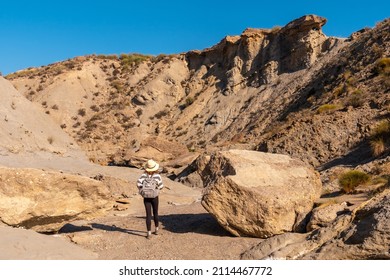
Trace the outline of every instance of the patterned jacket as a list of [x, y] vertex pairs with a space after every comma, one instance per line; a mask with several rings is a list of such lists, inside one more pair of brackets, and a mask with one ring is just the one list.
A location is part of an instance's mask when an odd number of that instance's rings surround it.
[[158, 189], [161, 190], [164, 186], [160, 174], [155, 173], [151, 175], [147, 174], [148, 173], [144, 173], [138, 178], [137, 183], [137, 188], [140, 190], [142, 188], [143, 184], [143, 182], [146, 178], [151, 177], [157, 181], [158, 185]]

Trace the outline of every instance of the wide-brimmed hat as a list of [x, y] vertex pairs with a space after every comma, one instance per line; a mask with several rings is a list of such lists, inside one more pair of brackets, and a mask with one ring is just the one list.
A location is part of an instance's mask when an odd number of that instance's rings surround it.
[[148, 172], [153, 172], [158, 170], [159, 168], [159, 164], [154, 161], [154, 160], [151, 159], [147, 161], [144, 165], [144, 169]]

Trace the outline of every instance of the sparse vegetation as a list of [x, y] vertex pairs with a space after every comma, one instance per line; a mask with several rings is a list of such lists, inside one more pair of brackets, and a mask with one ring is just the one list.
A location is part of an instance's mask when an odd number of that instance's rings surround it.
[[186, 106], [187, 106], [191, 105], [194, 101], [194, 99], [195, 98], [190, 97], [186, 98], [185, 102], [186, 104]]
[[151, 58], [151, 60], [153, 63], [157, 63], [161, 61], [164, 63], [168, 63], [175, 55], [170, 55], [162, 54], [158, 54], [160, 55]]
[[378, 156], [382, 154], [388, 147], [390, 144], [390, 122], [389, 120], [385, 120], [381, 122], [373, 129], [371, 133], [370, 140], [370, 144], [372, 153], [374, 156]]
[[156, 113], [154, 117], [158, 119], [160, 119], [168, 114], [169, 111], [166, 109], [161, 111], [160, 111], [157, 113]]
[[111, 83], [111, 86], [115, 88], [119, 93], [123, 88], [121, 81], [117, 80], [113, 80]]
[[14, 79], [23, 77], [32, 76], [36, 74], [37, 74], [38, 70], [37, 68], [27, 68], [29, 69], [19, 71], [8, 75], [7, 74], [6, 78], [11, 80]]
[[346, 84], [351, 87], [354, 87], [357, 83], [357, 81], [355, 77], [350, 77], [350, 78], [346, 80]]
[[143, 111], [140, 107], [139, 109], [136, 110], [136, 113], [138, 117], [142, 115]]
[[121, 62], [123, 68], [126, 69], [135, 65], [137, 65], [144, 61], [148, 60], [153, 56], [134, 53], [130, 53], [132, 54], [121, 54], [119, 58]]
[[90, 108], [91, 110], [95, 112], [99, 112], [100, 109], [99, 108], [97, 105], [92, 105]]
[[351, 106], [355, 108], [361, 107], [364, 103], [363, 94], [361, 90], [357, 89], [352, 92], [351, 96], [349, 96], [345, 103], [346, 106]]
[[336, 104], [323, 104], [325, 105], [321, 105], [317, 110], [317, 113], [322, 114], [322, 113], [326, 113], [334, 111], [340, 109], [340, 106]]
[[95, 58], [104, 59], [118, 59], [118, 56], [116, 55], [108, 55], [100, 54], [95, 56], [97, 57]]
[[384, 57], [386, 58], [381, 58], [376, 61], [375, 68], [375, 72], [380, 75], [387, 76], [387, 77], [390, 76], [390, 57]]
[[339, 184], [341, 187], [344, 193], [348, 193], [346, 194], [352, 193], [355, 191], [356, 187], [364, 184], [368, 182], [370, 178], [370, 176], [364, 172], [356, 170], [352, 170], [341, 174], [339, 178]]
[[86, 110], [83, 108], [82, 108], [78, 110], [78, 115], [83, 116], [87, 115], [86, 114]]
[[333, 96], [336, 98], [340, 96], [341, 96], [341, 94], [345, 92], [345, 86], [343, 85], [339, 85], [341, 86], [336, 87], [333, 92]]

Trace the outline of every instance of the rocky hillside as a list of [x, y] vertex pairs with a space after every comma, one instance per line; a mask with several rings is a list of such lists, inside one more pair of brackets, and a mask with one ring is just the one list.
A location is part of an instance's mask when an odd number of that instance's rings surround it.
[[48, 115], [84, 149], [91, 160], [98, 163], [137, 166], [140, 160], [149, 157], [165, 162], [164, 166], [175, 168], [185, 166], [196, 158], [198, 154], [228, 148], [244, 148], [292, 155], [318, 167], [330, 166], [339, 158], [358, 163], [371, 157], [383, 155], [388, 149], [386, 141], [372, 153], [369, 139], [376, 126], [389, 117], [389, 19], [372, 28], [353, 33], [348, 39], [328, 37], [320, 30], [327, 20], [319, 16], [309, 15], [293, 21], [282, 28], [264, 29], [247, 28], [241, 35], [226, 37], [209, 49], [167, 56], [163, 55], [153, 57], [136, 54], [113, 56], [95, 55], [80, 57], [38, 68], [27, 69], [7, 76], [16, 88]]
[[[225, 37], [211, 48], [173, 55], [148, 56], [140, 54], [123, 54], [119, 56], [93, 55], [79, 57], [37, 68], [30, 68], [0, 78], [0, 166], [0, 204], [3, 209], [0, 221], [8, 225], [30, 227], [42, 231], [58, 230], [65, 222], [82, 219], [84, 212], [97, 211], [80, 207], [79, 213], [68, 213], [76, 206], [87, 206], [91, 197], [96, 197], [104, 216], [87, 225], [80, 221], [80, 226], [68, 225], [63, 233], [74, 243], [99, 253], [99, 258], [145, 258], [144, 251], [130, 250], [122, 244], [143, 248], [147, 244], [147, 257], [176, 259], [221, 258], [220, 248], [230, 248], [223, 258], [263, 259], [272, 258], [295, 259], [388, 259], [390, 162], [390, 34], [390, 19], [383, 21], [374, 28], [361, 30], [344, 39], [328, 37], [321, 30], [327, 19], [309, 14], [280, 28], [266, 29], [247, 28], [241, 35]], [[156, 253], [154, 243], [144, 243], [143, 200], [132, 187], [141, 170], [106, 165], [140, 166], [147, 158], [155, 158], [164, 168], [164, 193], [161, 197], [162, 225], [166, 235], [159, 236], [165, 245]], [[176, 251], [178, 240], [187, 250]], [[233, 240], [222, 228], [239, 237]], [[259, 242], [245, 237], [266, 238]], [[167, 176], [191, 187], [169, 180]], [[206, 245], [210, 254], [204, 255]], [[27, 185], [32, 193], [24, 191]]]
[[0, 96], [1, 100], [0, 109], [0, 133], [1, 137], [0, 154], [3, 156], [22, 154], [56, 154], [65, 157], [70, 157], [84, 159], [85, 155], [72, 138], [68, 134], [61, 130], [50, 117], [41, 112], [39, 108], [27, 100], [14, 88], [10, 82], [0, 76]]

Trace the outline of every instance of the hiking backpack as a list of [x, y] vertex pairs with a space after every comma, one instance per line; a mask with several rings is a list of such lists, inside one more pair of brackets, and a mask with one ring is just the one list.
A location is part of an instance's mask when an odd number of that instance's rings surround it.
[[142, 197], [147, 198], [153, 198], [157, 197], [159, 193], [158, 184], [157, 180], [152, 177], [148, 177], [144, 179], [142, 183], [142, 188], [140, 189], [140, 193]]

